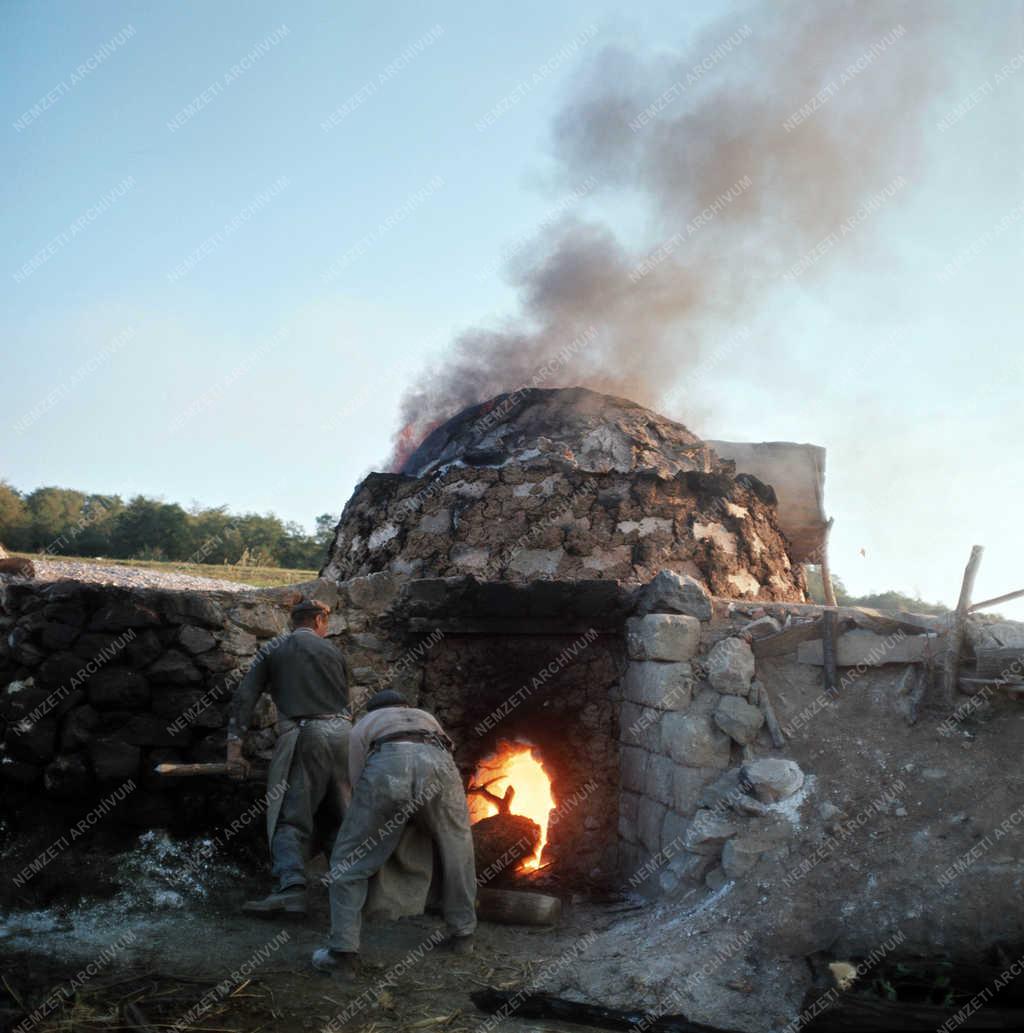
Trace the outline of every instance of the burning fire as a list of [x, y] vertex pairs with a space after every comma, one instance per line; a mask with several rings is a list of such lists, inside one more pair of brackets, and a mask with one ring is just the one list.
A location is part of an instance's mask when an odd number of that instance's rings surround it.
[[496, 752], [479, 763], [473, 783], [478, 787], [486, 786], [488, 795], [471, 793], [468, 800], [471, 824], [499, 813], [500, 807], [490, 797], [503, 798], [510, 786], [514, 791], [508, 813], [524, 816], [537, 823], [541, 828], [540, 838], [535, 852], [521, 863], [520, 869], [524, 871], [536, 870], [540, 865], [547, 838], [550, 811], [555, 807], [549, 776], [531, 746], [516, 742], [502, 742]]

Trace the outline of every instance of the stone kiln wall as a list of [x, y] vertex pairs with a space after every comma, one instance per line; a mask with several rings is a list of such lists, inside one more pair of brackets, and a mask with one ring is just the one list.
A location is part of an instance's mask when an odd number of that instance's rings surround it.
[[766, 691], [754, 679], [755, 659], [747, 638], [711, 631], [712, 602], [696, 582], [662, 573], [638, 594], [636, 614], [626, 624], [629, 664], [622, 682], [620, 721], [621, 787], [619, 812], [620, 866], [629, 886], [651, 896], [706, 884], [713, 888], [746, 874], [763, 855], [777, 859], [785, 856], [793, 828], [781, 815], [771, 813], [765, 805], [791, 795], [803, 785], [803, 774], [793, 761], [778, 757], [758, 759], [754, 743], [761, 753], [773, 751], [765, 726]]
[[484, 580], [604, 578], [643, 583], [665, 568], [702, 579], [716, 596], [798, 601], [804, 599], [803, 569], [790, 563], [785, 540], [777, 526], [773, 492], [752, 478], [685, 470], [670, 478], [652, 473], [595, 473], [549, 462], [539, 465], [512, 463], [499, 467], [452, 466], [438, 474], [420, 478], [373, 473], [358, 487], [341, 518], [323, 576], [341, 580], [383, 570], [413, 577], [446, 577], [470, 574]]

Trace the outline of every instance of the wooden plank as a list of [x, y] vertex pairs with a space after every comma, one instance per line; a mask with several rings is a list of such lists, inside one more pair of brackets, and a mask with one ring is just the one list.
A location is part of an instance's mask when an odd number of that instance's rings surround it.
[[948, 651], [946, 656], [943, 683], [942, 704], [952, 706], [956, 689], [966, 620], [969, 611], [971, 595], [983, 552], [983, 546], [975, 545], [965, 568], [957, 607], [954, 616], [948, 639]]
[[820, 556], [820, 570], [825, 604], [833, 608], [838, 606], [834, 591], [834, 587], [831, 577], [828, 550], [829, 537], [834, 521], [830, 516], [824, 527]]
[[776, 634], [752, 642], [752, 649], [756, 658], [761, 658], [784, 655], [795, 651], [800, 643], [821, 637], [821, 618], [809, 621], [796, 623]]
[[1024, 647], [980, 647], [976, 649], [976, 669], [979, 676], [1005, 681], [1024, 675]]

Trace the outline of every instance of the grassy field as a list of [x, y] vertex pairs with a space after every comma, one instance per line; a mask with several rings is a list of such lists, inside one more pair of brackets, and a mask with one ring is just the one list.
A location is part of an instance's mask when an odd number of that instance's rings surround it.
[[318, 570], [299, 570], [270, 567], [221, 565], [149, 560], [111, 559], [99, 557], [87, 557], [60, 555], [41, 557], [37, 554], [10, 552], [9, 555], [36, 561], [52, 560], [104, 566], [120, 566], [151, 569], [166, 572], [248, 584], [258, 587], [271, 587], [284, 586], [317, 578]]

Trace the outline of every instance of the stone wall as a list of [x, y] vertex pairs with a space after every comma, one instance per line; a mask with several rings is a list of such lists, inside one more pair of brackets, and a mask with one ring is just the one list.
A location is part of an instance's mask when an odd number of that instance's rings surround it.
[[390, 474], [371, 474], [356, 490], [343, 513], [323, 576], [340, 580], [383, 570], [410, 577], [476, 576], [482, 581], [596, 578], [644, 583], [664, 568], [701, 579], [714, 594], [727, 597], [802, 601], [805, 588], [802, 569], [790, 563], [785, 539], [777, 526], [773, 491], [750, 477], [685, 470], [670, 478], [653, 473], [588, 472], [569, 464], [525, 462], [498, 467], [457, 465], [421, 478]]
[[[207, 779], [161, 779], [151, 773], [160, 762], [223, 762], [230, 698], [257, 652], [289, 629], [289, 606], [303, 594], [320, 598], [332, 606], [331, 637], [347, 655], [355, 675], [354, 698], [358, 701], [385, 682], [400, 649], [382, 633], [379, 616], [398, 592], [393, 578], [363, 578], [342, 587], [319, 581], [282, 590], [207, 593], [132, 589], [73, 582], [10, 582], [3, 586], [0, 603], [0, 772], [8, 818], [23, 818], [39, 800], [77, 805], [130, 780], [135, 787], [113, 819], [147, 827], [193, 821], [192, 833], [203, 832], [204, 799], [246, 792], [246, 788]], [[257, 762], [269, 758], [275, 738], [273, 704], [263, 699], [246, 742], [246, 753]]]

